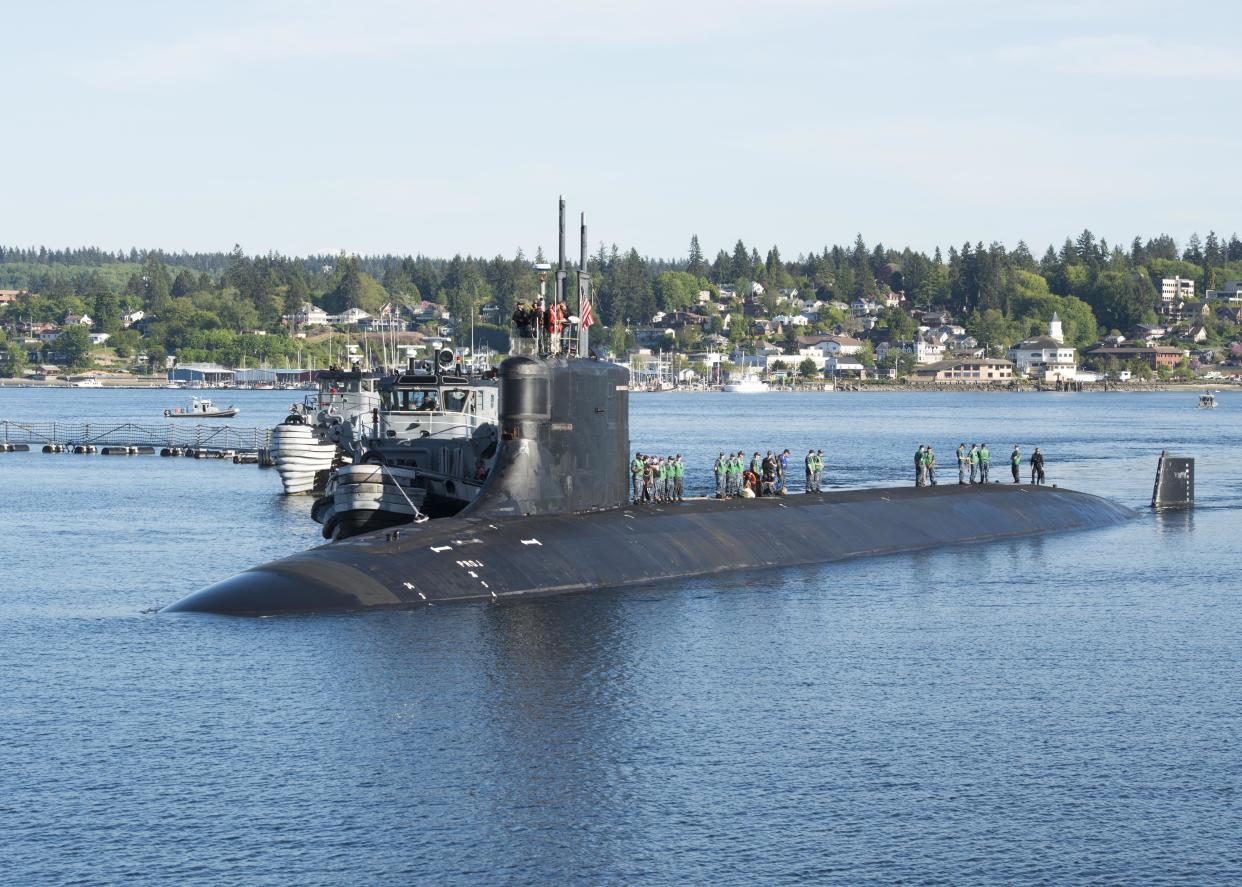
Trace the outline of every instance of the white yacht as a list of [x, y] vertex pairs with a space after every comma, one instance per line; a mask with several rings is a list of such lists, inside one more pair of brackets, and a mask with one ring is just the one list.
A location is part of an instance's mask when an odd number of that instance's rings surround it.
[[1200, 394], [1197, 408], [1202, 409], [1216, 409], [1217, 403], [1213, 392]]
[[761, 393], [769, 390], [768, 385], [756, 375], [752, 374], [748, 374], [739, 379], [731, 381], [722, 387], [722, 391], [730, 393]]

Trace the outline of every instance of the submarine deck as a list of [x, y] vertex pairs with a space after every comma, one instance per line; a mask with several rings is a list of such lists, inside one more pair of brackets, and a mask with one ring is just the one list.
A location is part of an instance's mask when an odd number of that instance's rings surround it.
[[690, 499], [680, 503], [647, 504], [573, 514], [505, 518], [455, 517], [374, 532], [320, 547], [238, 574], [174, 604], [169, 610], [261, 615], [287, 612], [416, 606], [453, 601], [511, 598], [641, 584], [729, 571], [792, 566], [1110, 525], [1132, 517], [1134, 511], [1100, 497], [1054, 487], [1003, 484], [954, 486], [871, 488], [753, 499]]

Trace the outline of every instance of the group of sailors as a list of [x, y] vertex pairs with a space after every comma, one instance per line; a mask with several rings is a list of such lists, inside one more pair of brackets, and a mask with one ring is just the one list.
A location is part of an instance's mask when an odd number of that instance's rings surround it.
[[[987, 484], [990, 480], [990, 454], [987, 443], [966, 445], [963, 441], [956, 450], [959, 485], [976, 484]], [[936, 461], [934, 451], [930, 443], [918, 447], [914, 457], [915, 469], [915, 485], [919, 487], [936, 485]], [[1036, 446], [1028, 461], [1031, 473], [1030, 484], [1045, 484], [1044, 456]], [[1009, 458], [1013, 483], [1020, 483], [1022, 456], [1020, 446], [1015, 444]]]
[[542, 355], [559, 354], [562, 350], [562, 338], [575, 320], [565, 300], [548, 302], [545, 306], [543, 299], [536, 299], [528, 303], [518, 303], [512, 315], [512, 320], [517, 330], [518, 338], [526, 342], [528, 351], [532, 353], [537, 351]]
[[684, 474], [685, 468], [681, 453], [666, 458], [636, 453], [630, 465], [633, 498], [635, 503], [656, 501], [661, 503], [680, 502], [684, 500]]
[[[712, 468], [715, 480], [715, 497], [719, 499], [782, 496], [789, 492], [791, 453], [787, 448], [781, 452], [769, 450], [764, 457], [756, 450], [748, 462], [744, 450], [733, 453], [720, 453]], [[636, 453], [629, 466], [634, 502], [684, 502], [684, 485], [685, 463], [680, 453], [666, 458]], [[822, 492], [822, 475], [824, 467], [824, 450], [809, 449], [804, 460], [806, 494]]]

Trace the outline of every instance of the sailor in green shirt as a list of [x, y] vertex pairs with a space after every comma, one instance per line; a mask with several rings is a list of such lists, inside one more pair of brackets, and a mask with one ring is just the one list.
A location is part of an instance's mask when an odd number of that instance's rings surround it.
[[935, 459], [931, 445], [925, 445], [923, 456], [924, 474], [927, 483], [931, 485], [936, 485], [936, 481], [934, 472], [935, 466]]
[[640, 493], [643, 471], [644, 473], [644, 461], [641, 452], [636, 454], [630, 465], [633, 501], [636, 503], [640, 500]]
[[818, 449], [816, 455], [815, 474], [814, 472], [815, 490], [817, 493], [822, 491], [822, 473], [825, 464], [824, 453], [823, 449]]
[[970, 462], [966, 449], [966, 445], [962, 441], [957, 449], [956, 454], [957, 462], [959, 470], [959, 485], [965, 485], [967, 481], [967, 473]]
[[1010, 457], [1013, 483], [1020, 483], [1020, 473], [1021, 455], [1019, 447], [1016, 443]]
[[977, 444], [972, 444], [968, 456], [970, 467], [970, 484], [977, 484], [977, 475], [979, 468], [979, 456]]
[[673, 491], [676, 501], [680, 502], [684, 501], [684, 463], [681, 454], [677, 454], [674, 463], [674, 487]]
[[980, 482], [985, 484], [989, 482], [989, 452], [986, 442], [981, 445], [979, 452], [980, 478]]
[[727, 481], [727, 461], [724, 454], [720, 453], [713, 465], [713, 471], [716, 486], [715, 495], [716, 499], [724, 498]]

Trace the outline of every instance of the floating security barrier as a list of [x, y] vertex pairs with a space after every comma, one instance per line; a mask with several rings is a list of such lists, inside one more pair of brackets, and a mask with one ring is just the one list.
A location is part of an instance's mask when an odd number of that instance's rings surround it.
[[237, 453], [232, 458], [233, 464], [259, 464], [260, 458], [258, 453]]
[[49, 454], [55, 453], [57, 454], [67, 452], [66, 446], [61, 444], [45, 444], [42, 448], [42, 453]]
[[0, 451], [7, 452], [29, 452], [30, 448], [28, 444], [15, 444], [6, 442], [0, 445]]

